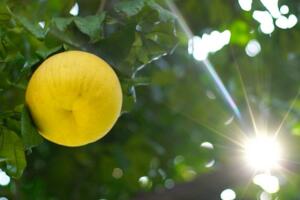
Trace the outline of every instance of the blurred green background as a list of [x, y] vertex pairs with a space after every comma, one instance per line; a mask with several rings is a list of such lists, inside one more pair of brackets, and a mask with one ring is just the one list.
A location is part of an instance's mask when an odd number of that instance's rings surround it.
[[[300, 2], [283, 0], [278, 1], [258, 0], [192, 0], [158, 1], [146, 0], [65, 0], [0, 0], [0, 128], [2, 136], [0, 150], [0, 197], [11, 199], [86, 199], [117, 200], [136, 199], [171, 200], [175, 199], [190, 200], [199, 199], [208, 200], [221, 199], [269, 200], [273, 199], [296, 200], [300, 198], [299, 156], [300, 130], [300, 101], [297, 97], [300, 80], [300, 31], [297, 19], [300, 15]], [[33, 126], [22, 110], [26, 85], [32, 73], [44, 59], [55, 53], [71, 49], [78, 49], [94, 53], [107, 61], [116, 71], [121, 81], [124, 98], [123, 113], [110, 133], [99, 141], [79, 148], [66, 148], [38, 139]], [[284, 151], [281, 169], [272, 171], [280, 187], [272, 195], [252, 181], [254, 174], [244, 161], [239, 143], [245, 139], [244, 131], [252, 135], [253, 129], [246, 98], [248, 98], [258, 128], [273, 134], [289, 110], [278, 137]], [[204, 58], [209, 60], [235, 102], [242, 117], [238, 118], [224, 97], [224, 93], [216, 84], [216, 80], [203, 63]], [[188, 51], [191, 46], [191, 37], [182, 28], [183, 21], [194, 35], [194, 54]], [[176, 6], [179, 13], [172, 12], [170, 5]], [[9, 183], [3, 170], [11, 177]]]

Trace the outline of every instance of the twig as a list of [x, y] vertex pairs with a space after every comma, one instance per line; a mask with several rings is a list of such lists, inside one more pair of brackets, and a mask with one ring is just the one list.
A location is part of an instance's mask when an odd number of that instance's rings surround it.
[[15, 199], [20, 199], [21, 195], [20, 194], [19, 187], [20, 189], [19, 182], [18, 180], [14, 180], [15, 185], [15, 189], [14, 193]]
[[106, 0], [101, 0], [101, 1], [98, 8], [97, 13], [98, 13], [102, 12], [105, 6], [106, 2]]

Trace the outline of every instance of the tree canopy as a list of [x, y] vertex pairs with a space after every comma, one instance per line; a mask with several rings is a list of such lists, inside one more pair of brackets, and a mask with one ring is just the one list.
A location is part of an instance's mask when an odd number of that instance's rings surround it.
[[[300, 78], [300, 45], [298, 20], [300, 2], [281, 0], [274, 10], [264, 1], [254, 1], [247, 6], [246, 1], [200, 0], [173, 1], [155, 0], [65, 0], [37, 1], [1, 0], [0, 8], [0, 167], [11, 179], [9, 183], [1, 185], [0, 175], [0, 195], [9, 199], [163, 199], [220, 199], [221, 192], [229, 188], [234, 190], [238, 199], [255, 199], [263, 195], [271, 199], [299, 199], [299, 189], [300, 111], [299, 90]], [[90, 52], [102, 58], [112, 66], [120, 79], [123, 93], [122, 115], [110, 133], [98, 142], [75, 148], [67, 148], [46, 141], [38, 134], [27, 107], [24, 103], [24, 94], [31, 75], [44, 60], [54, 54], [69, 50], [80, 50]], [[250, 135], [256, 130], [276, 135], [282, 146], [281, 168], [271, 172], [279, 183], [279, 189], [272, 194], [262, 192], [268, 190], [253, 180], [253, 171], [245, 166], [241, 144]]]

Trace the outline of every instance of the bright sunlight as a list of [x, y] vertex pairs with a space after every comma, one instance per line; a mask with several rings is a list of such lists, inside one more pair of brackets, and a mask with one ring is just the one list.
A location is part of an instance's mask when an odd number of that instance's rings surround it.
[[247, 140], [244, 148], [245, 154], [245, 159], [250, 166], [259, 171], [268, 171], [272, 169], [278, 168], [280, 160], [281, 160], [282, 153], [282, 149], [280, 145], [276, 140], [274, 137], [262, 136], [260, 135], [256, 137], [248, 140]]

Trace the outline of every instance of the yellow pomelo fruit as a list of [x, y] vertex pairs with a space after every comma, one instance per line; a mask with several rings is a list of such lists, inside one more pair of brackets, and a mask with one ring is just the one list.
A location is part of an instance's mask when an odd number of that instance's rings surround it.
[[30, 110], [31, 114], [40, 134], [45, 138], [55, 143], [66, 146], [81, 146], [95, 141], [103, 137], [113, 126], [120, 115], [122, 103], [122, 93], [120, 84], [118, 78], [112, 68], [104, 61], [98, 57], [89, 53], [78, 51], [69, 51], [54, 55], [43, 62], [34, 73], [30, 79], [26, 93], [26, 103]]

